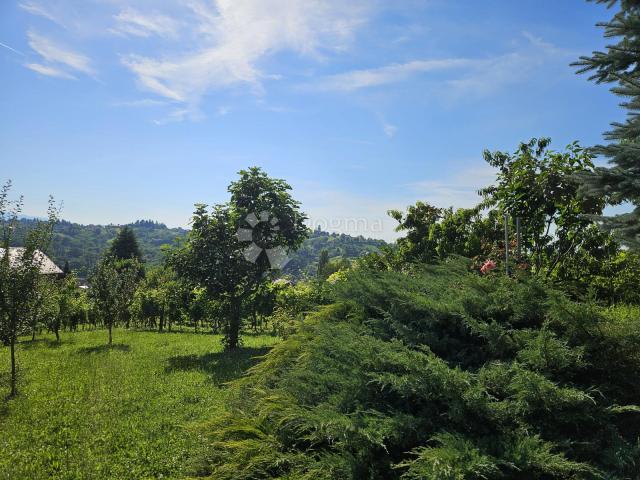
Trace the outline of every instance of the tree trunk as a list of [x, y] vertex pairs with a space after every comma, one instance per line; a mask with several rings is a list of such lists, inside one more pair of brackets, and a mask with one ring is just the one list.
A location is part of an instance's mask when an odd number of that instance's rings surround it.
[[164, 324], [164, 309], [162, 309], [160, 314], [159, 323], [159, 332], [163, 332]]
[[59, 326], [57, 325], [56, 324], [55, 329], [56, 342], [60, 342], [59, 330]]
[[240, 303], [239, 299], [234, 298], [231, 300], [230, 313], [228, 335], [228, 349], [233, 350], [238, 348], [239, 340], [239, 333], [241, 320], [240, 317]]
[[10, 397], [15, 397], [17, 394], [17, 379], [16, 372], [15, 349], [15, 341], [16, 339], [14, 335], [11, 335], [10, 342], [10, 349], [11, 371], [11, 378], [10, 380], [11, 384], [11, 388]]
[[108, 343], [110, 345], [112, 345], [112, 325], [113, 324], [109, 323], [108, 328], [108, 332], [109, 336]]

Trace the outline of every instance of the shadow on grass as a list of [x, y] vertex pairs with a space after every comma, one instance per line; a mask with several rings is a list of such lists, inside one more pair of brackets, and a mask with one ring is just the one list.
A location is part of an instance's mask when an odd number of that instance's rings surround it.
[[202, 371], [210, 375], [212, 382], [217, 385], [220, 385], [240, 377], [251, 367], [259, 362], [259, 358], [269, 352], [270, 347], [265, 347], [259, 348], [249, 347], [231, 351], [218, 352], [199, 355], [185, 355], [175, 356], [168, 359], [168, 364], [165, 368], [165, 372], [169, 373], [179, 371]]
[[20, 348], [27, 350], [38, 347], [43, 346], [49, 348], [59, 348], [63, 343], [63, 341], [57, 341], [53, 339], [45, 338], [38, 338], [34, 340], [28, 339], [30, 340], [24, 340], [19, 343]]
[[77, 351], [78, 354], [95, 354], [102, 353], [110, 351], [115, 351], [128, 352], [132, 349], [129, 345], [121, 344], [113, 344], [111, 345], [106, 344], [97, 346], [79, 348]]

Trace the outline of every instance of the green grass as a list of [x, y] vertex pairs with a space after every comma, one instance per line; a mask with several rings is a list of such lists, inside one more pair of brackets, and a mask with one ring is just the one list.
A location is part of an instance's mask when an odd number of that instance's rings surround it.
[[223, 354], [219, 336], [178, 333], [135, 332], [120, 330], [114, 331], [114, 345], [108, 349], [106, 330], [63, 334], [59, 346], [50, 336], [20, 343], [17, 352], [20, 372], [18, 397], [7, 401], [9, 360], [8, 348], [0, 347], [0, 479], [117, 479], [178, 478], [189, 474], [190, 462], [203, 448], [202, 440], [189, 428], [190, 424], [214, 417], [225, 401], [226, 391], [224, 383], [238, 377], [277, 341], [270, 336], [246, 336], [242, 351]]

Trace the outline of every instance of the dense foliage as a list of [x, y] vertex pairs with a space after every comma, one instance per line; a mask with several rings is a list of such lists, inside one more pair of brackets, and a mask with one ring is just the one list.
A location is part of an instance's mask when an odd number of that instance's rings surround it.
[[640, 245], [640, 189], [639, 185], [640, 173], [640, 128], [640, 63], [640, 5], [637, 0], [596, 0], [611, 7], [618, 4], [620, 8], [610, 21], [597, 24], [605, 29], [604, 37], [618, 41], [608, 44], [605, 52], [597, 51], [590, 56], [583, 56], [574, 65], [578, 67], [578, 73], [591, 73], [589, 79], [597, 82], [614, 84], [610, 91], [623, 99], [622, 105], [627, 111], [626, 121], [613, 123], [610, 131], [605, 134], [605, 138], [611, 143], [595, 147], [594, 152], [609, 159], [610, 168], [601, 167], [582, 175], [588, 194], [598, 197], [604, 196], [613, 205], [628, 202], [635, 208], [631, 212], [601, 219], [605, 227], [616, 232], [619, 237], [629, 246], [637, 249]]
[[333, 287], [333, 302], [304, 320], [299, 331], [279, 345], [245, 379], [234, 384], [235, 397], [226, 415], [215, 418], [202, 427], [213, 443], [198, 473], [218, 479], [281, 478], [457, 479], [504, 478], [512, 479], [637, 478], [640, 459], [639, 386], [635, 379], [640, 367], [640, 322], [637, 310], [600, 308], [593, 305], [572, 303], [534, 278], [520, 281], [493, 274], [486, 279], [466, 272], [466, 265], [451, 262], [412, 274], [355, 269]]

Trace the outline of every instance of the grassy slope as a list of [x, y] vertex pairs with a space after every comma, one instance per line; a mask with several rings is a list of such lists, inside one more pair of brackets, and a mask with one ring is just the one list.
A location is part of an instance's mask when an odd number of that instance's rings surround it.
[[8, 348], [0, 348], [0, 479], [111, 479], [174, 478], [188, 473], [189, 461], [201, 448], [197, 437], [188, 427], [192, 421], [215, 417], [226, 395], [223, 383], [236, 378], [275, 342], [275, 338], [264, 336], [246, 337], [244, 350], [236, 354], [222, 354], [219, 337], [187, 333], [169, 334], [115, 330], [113, 349], [105, 349], [106, 331], [81, 332], [63, 335], [61, 346], [46, 337], [34, 343], [24, 342], [19, 346], [18, 359], [21, 368], [20, 397], [10, 401], [4, 400], [8, 391]]

